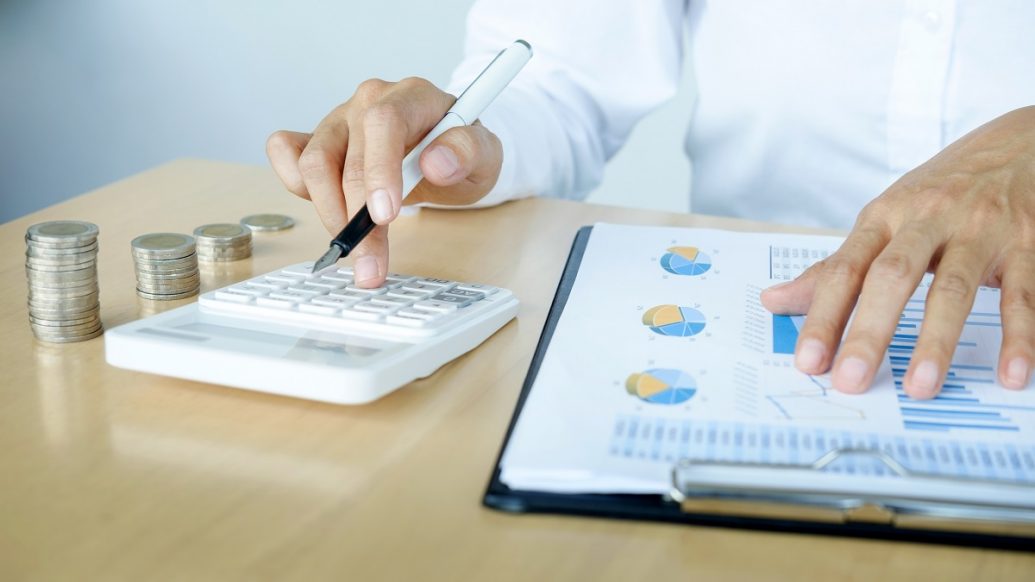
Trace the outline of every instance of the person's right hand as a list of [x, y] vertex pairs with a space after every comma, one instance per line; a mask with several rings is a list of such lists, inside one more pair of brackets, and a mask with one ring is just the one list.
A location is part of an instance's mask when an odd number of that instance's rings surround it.
[[[402, 203], [401, 163], [404, 157], [442, 117], [456, 99], [424, 79], [408, 78], [394, 83], [373, 79], [362, 82], [352, 97], [329, 113], [311, 134], [280, 130], [267, 139], [266, 150], [273, 169], [290, 192], [312, 201], [326, 229], [335, 236], [365, 202], [371, 217], [378, 225], [353, 252], [356, 284], [363, 287], [375, 287], [382, 284], [388, 272], [387, 224], [397, 216]], [[476, 122], [472, 125], [449, 129], [431, 143], [421, 156], [420, 165], [424, 178], [407, 198], [405, 203], [426, 202], [450, 205], [465, 205], [478, 201], [490, 191], [498, 178], [502, 161], [502, 148], [498, 137]]]

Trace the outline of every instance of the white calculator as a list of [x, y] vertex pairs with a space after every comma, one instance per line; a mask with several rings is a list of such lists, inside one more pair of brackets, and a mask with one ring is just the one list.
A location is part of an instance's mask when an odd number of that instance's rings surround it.
[[381, 288], [367, 289], [355, 287], [351, 268], [330, 267], [313, 275], [311, 262], [294, 265], [202, 295], [198, 302], [111, 329], [105, 333], [106, 360], [116, 367], [338, 404], [367, 403], [418, 378], [426, 377], [444, 364], [479, 345], [517, 314], [518, 301], [510, 291], [492, 286], [425, 277], [391, 274]]

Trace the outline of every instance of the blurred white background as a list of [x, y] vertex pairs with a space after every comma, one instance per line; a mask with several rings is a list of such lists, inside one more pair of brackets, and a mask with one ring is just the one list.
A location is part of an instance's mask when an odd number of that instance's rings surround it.
[[[348, 97], [361, 80], [374, 76], [392, 80], [418, 74], [443, 86], [461, 55], [466, 12], [473, 0], [392, 0], [360, 1], [298, 0], [290, 2], [231, 0], [216, 2], [153, 0], [0, 0], [0, 129], [4, 142], [0, 164], [0, 223], [175, 158], [197, 157], [265, 165], [264, 140], [275, 128], [310, 130], [333, 107]], [[682, 137], [689, 119], [692, 94], [687, 73], [679, 97], [647, 118], [609, 166], [603, 185], [589, 197], [594, 202], [684, 211], [688, 206], [689, 167], [682, 150]]]

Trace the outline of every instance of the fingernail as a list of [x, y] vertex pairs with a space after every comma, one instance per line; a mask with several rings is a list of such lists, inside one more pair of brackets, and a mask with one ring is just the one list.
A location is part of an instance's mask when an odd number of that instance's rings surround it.
[[1006, 378], [1009, 388], [1024, 388], [1027, 384], [1029, 380], [1029, 367], [1027, 361], [1021, 357], [1016, 357], [1008, 363], [1006, 371]]
[[371, 218], [377, 223], [383, 223], [391, 220], [393, 212], [392, 202], [389, 193], [384, 189], [378, 189], [371, 193], [367, 201], [368, 208]]
[[770, 286], [763, 291], [769, 291], [778, 290], [786, 287], [790, 285], [796, 281], [786, 281]]
[[378, 279], [379, 269], [377, 261], [373, 256], [363, 256], [357, 259], [353, 267], [355, 279], [357, 283]]
[[429, 150], [424, 153], [425, 164], [436, 174], [439, 179], [444, 179], [452, 177], [459, 169], [459, 161], [456, 155], [450, 148], [443, 146], [437, 146]]
[[861, 392], [865, 387], [863, 384], [868, 374], [869, 366], [865, 361], [857, 357], [846, 357], [840, 364], [835, 371], [832, 379], [834, 384], [839, 390], [847, 392]]
[[820, 373], [819, 369], [824, 359], [826, 350], [824, 345], [821, 341], [814, 339], [805, 339], [797, 351], [795, 359], [795, 364], [798, 369], [807, 373]]
[[910, 383], [914, 393], [919, 396], [926, 396], [933, 395], [938, 389], [938, 381], [940, 377], [940, 373], [938, 365], [934, 362], [929, 360], [925, 360], [918, 364], [915, 368], [912, 374]]

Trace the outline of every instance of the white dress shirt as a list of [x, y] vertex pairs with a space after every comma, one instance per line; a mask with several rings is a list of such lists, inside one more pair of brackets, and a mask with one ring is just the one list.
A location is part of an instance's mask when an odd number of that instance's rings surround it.
[[1009, 111], [1035, 103], [1035, 0], [784, 0], [478, 0], [468, 16], [465, 59], [456, 70], [449, 88], [455, 91], [466, 85], [497, 51], [519, 37], [533, 45], [534, 59], [480, 119], [504, 142], [504, 162], [500, 180], [483, 204], [534, 194], [581, 199], [601, 181], [604, 163], [621, 148], [637, 121], [676, 94], [684, 56], [684, 33], [690, 41], [698, 97], [684, 144], [693, 164], [693, 211], [796, 224], [850, 227], [861, 208], [900, 177], [969, 131]]

